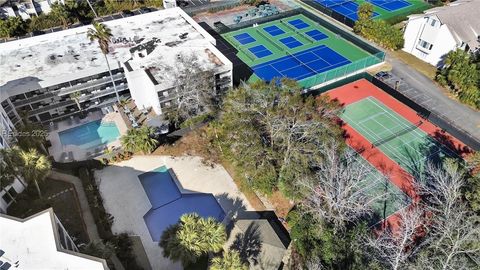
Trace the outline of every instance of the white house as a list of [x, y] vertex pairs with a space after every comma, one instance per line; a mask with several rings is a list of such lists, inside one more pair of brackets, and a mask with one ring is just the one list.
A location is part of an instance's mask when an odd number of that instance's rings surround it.
[[480, 50], [480, 0], [458, 0], [448, 5], [434, 8], [424, 11], [424, 14], [416, 14], [410, 16], [405, 29], [404, 36], [405, 42], [403, 50], [435, 66], [439, 67], [443, 65], [445, 56], [449, 52], [458, 48], [472, 52]]
[[52, 207], [25, 219], [20, 219], [6, 215], [0, 214], [0, 269], [27, 269], [72, 270], [109, 270], [106, 260], [79, 253], [78, 249], [59, 220], [54, 213]]

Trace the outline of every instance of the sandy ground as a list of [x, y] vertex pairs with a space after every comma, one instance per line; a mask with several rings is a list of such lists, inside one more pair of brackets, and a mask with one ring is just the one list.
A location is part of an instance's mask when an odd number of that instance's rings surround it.
[[142, 242], [151, 265], [153, 269], [183, 269], [179, 263], [174, 263], [162, 256], [162, 249], [158, 246], [158, 242], [153, 242], [143, 219], [146, 212], [150, 209], [151, 205], [137, 176], [143, 173], [164, 165], [174, 170], [180, 184], [180, 190], [192, 192], [212, 193], [217, 199], [227, 216], [223, 223], [225, 223], [240, 210], [254, 210], [239, 190], [226, 170], [219, 165], [213, 167], [202, 164], [202, 158], [196, 157], [145, 156], [136, 156], [130, 160], [114, 164], [96, 172], [96, 177], [106, 210], [115, 217], [112, 229], [114, 233], [128, 232], [130, 234], [139, 236]]

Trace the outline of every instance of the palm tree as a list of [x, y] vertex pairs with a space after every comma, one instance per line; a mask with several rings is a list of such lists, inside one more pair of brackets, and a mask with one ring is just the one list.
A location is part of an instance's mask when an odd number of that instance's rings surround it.
[[228, 250], [230, 251], [225, 251], [223, 252], [223, 256], [215, 257], [212, 259], [210, 269], [213, 270], [246, 270], [249, 268], [244, 264], [243, 264], [238, 251], [232, 250]]
[[226, 234], [225, 227], [211, 218], [202, 218], [195, 213], [187, 214], [180, 217], [180, 222], [169, 227], [163, 232], [159, 245], [163, 248], [163, 255], [169, 258], [173, 261], [181, 261], [184, 266], [187, 266], [197, 261], [200, 257], [212, 252], [219, 252], [222, 248], [226, 241]]
[[68, 11], [64, 5], [59, 3], [54, 3], [51, 7], [50, 15], [55, 18], [60, 20], [62, 23], [63, 28], [66, 29], [68, 26], [69, 22], [68, 20], [70, 16]]
[[27, 111], [20, 111], [19, 113], [21, 120], [20, 125], [16, 128], [19, 134], [25, 134], [22, 136], [16, 136], [17, 144], [22, 150], [28, 150], [34, 148], [45, 154], [47, 153], [47, 148], [46, 150], [45, 145], [47, 134], [46, 130], [39, 124], [31, 121], [28, 117], [29, 116]]
[[75, 92], [70, 94], [70, 98], [75, 101], [76, 104], [80, 112], [82, 111], [82, 108], [80, 104], [80, 99], [81, 93], [78, 91]]
[[49, 173], [51, 168], [51, 164], [47, 157], [41, 154], [35, 149], [31, 149], [28, 151], [20, 151], [20, 155], [21, 163], [20, 165], [22, 177], [29, 183], [35, 183], [40, 199], [42, 196], [41, 191], [39, 186], [39, 182], [43, 181], [47, 177]]
[[104, 55], [108, 68], [108, 69], [115, 93], [116, 94], [117, 102], [120, 102], [120, 98], [118, 93], [116, 87], [111, 70], [107, 56], [109, 52], [109, 47], [110, 41], [111, 35], [112, 37], [111, 31], [108, 27], [103, 24], [96, 22], [93, 23], [93, 28], [88, 29], [87, 36], [91, 41], [92, 41], [96, 40], [98, 43], [101, 50]]
[[127, 131], [127, 134], [121, 137], [121, 141], [123, 148], [127, 151], [133, 152], [137, 152], [141, 151], [145, 154], [150, 153], [155, 149], [159, 142], [154, 138], [153, 139], [154, 130], [152, 127], [144, 126], [138, 129], [131, 129]]
[[11, 175], [19, 181], [25, 189], [27, 187], [26, 185], [21, 178], [22, 173], [21, 168], [22, 161], [20, 157], [20, 153], [22, 150], [16, 146], [15, 147], [4, 149], [0, 149], [0, 158], [3, 164], [1, 174], [3, 175], [4, 174]]

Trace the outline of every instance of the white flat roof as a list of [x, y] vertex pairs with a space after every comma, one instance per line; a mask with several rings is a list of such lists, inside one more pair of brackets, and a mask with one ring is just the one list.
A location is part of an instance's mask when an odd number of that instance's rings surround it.
[[[92, 25], [80, 27], [0, 44], [0, 87], [11, 95], [38, 88], [44, 87], [99, 73], [107, 70], [107, 65], [96, 41], [90, 41], [87, 37], [87, 31]], [[145, 14], [104, 22], [112, 31], [111, 52], [108, 56], [112, 69], [131, 59], [129, 63], [133, 69], [155, 69], [157, 74], [170, 70], [175, 66], [175, 56], [180, 53], [195, 53], [208, 66], [214, 67], [220, 65], [211, 60], [206, 49], [214, 47], [215, 40], [183, 11], [179, 7]], [[147, 54], [143, 53], [140, 58], [137, 49], [143, 45], [148, 47]]]
[[[57, 246], [56, 233], [57, 229], [54, 220], [53, 210], [50, 208], [24, 220], [14, 218], [4, 215], [0, 215], [0, 249], [5, 252], [0, 259], [2, 262], [8, 262], [12, 265], [11, 269], [35, 269], [63, 270], [67, 269], [72, 270], [83, 270], [87, 269], [92, 270], [101, 270], [108, 269], [104, 260], [96, 258], [86, 255], [69, 251], [59, 251]], [[12, 266], [18, 261], [20, 267], [16, 268]]]

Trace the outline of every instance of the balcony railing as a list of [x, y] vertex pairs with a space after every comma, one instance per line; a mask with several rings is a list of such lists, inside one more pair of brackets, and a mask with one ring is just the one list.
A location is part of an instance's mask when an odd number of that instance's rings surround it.
[[[83, 83], [78, 84], [71, 87], [68, 87], [62, 90], [62, 88], [58, 94], [58, 95], [61, 96], [67, 95], [75, 92], [80, 91], [99, 85], [111, 82], [110, 76], [106, 76], [106, 77]], [[113, 75], [113, 80], [116, 81], [125, 78], [123, 73], [121, 73]]]

